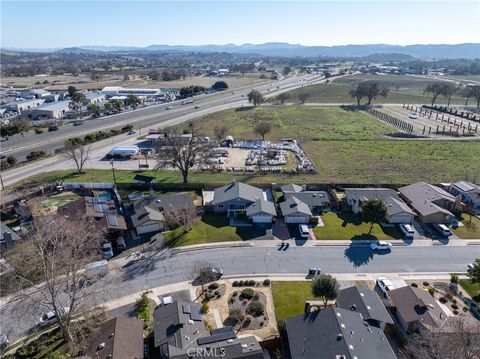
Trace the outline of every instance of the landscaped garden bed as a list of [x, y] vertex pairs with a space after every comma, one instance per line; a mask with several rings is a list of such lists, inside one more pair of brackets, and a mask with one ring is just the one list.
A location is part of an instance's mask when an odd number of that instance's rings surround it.
[[229, 316], [227, 318], [224, 322], [225, 325], [232, 325], [237, 331], [244, 330], [253, 330], [265, 327], [268, 323], [268, 318], [266, 308], [266, 298], [264, 294], [259, 291], [256, 291], [252, 288], [246, 288], [241, 291], [233, 291], [228, 301]]

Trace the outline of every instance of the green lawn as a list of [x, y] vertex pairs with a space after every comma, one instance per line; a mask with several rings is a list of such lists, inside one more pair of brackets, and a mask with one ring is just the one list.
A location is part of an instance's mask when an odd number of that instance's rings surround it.
[[299, 315], [304, 313], [305, 301], [315, 299], [311, 293], [311, 281], [295, 281], [291, 282], [277, 281], [272, 281], [272, 289], [276, 320], [279, 321], [294, 316]]
[[456, 228], [451, 228], [456, 235], [463, 239], [480, 239], [480, 220], [472, 215], [471, 221], [469, 215], [463, 212], [460, 219], [463, 225]]
[[460, 282], [461, 287], [469, 294], [469, 296], [479, 304], [480, 304], [480, 283], [472, 283], [470, 279], [461, 279]]
[[[375, 81], [391, 89], [388, 96], [384, 98], [380, 97], [374, 100], [374, 103], [418, 103], [431, 104], [431, 95], [422, 93], [426, 86], [434, 82], [442, 81], [443, 80], [430, 79], [401, 75], [353, 75], [335, 79], [329, 84], [321, 84], [311, 85], [296, 89], [288, 92], [289, 98], [286, 102], [300, 102], [298, 94], [307, 93], [311, 96], [305, 102], [332, 103], [350, 103], [354, 101], [348, 94], [349, 90], [357, 84], [363, 81]], [[456, 104], [463, 104], [465, 99], [456, 97], [450, 101]], [[436, 100], [438, 104], [446, 103], [446, 98], [440, 97]], [[277, 101], [274, 97], [268, 101], [273, 102]]]
[[231, 241], [239, 241], [251, 239], [253, 236], [253, 231], [251, 227], [230, 227], [226, 215], [214, 214], [206, 214], [199, 218], [198, 218], [190, 231], [185, 232], [183, 227], [180, 227], [175, 230], [163, 234], [167, 245], [170, 247], [175, 247], [207, 243]]
[[339, 214], [333, 213], [324, 213], [321, 217], [325, 225], [324, 227], [315, 227], [313, 230], [318, 241], [319, 240], [344, 240], [367, 239], [389, 240], [402, 238], [401, 234], [396, 227], [390, 228], [383, 228], [378, 224], [374, 224], [373, 228], [370, 234], [368, 234], [371, 226], [370, 223], [363, 222], [360, 216], [352, 213], [343, 212]]

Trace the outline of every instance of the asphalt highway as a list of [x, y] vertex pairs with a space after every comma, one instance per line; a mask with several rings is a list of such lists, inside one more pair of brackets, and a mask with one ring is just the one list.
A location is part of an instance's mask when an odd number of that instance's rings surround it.
[[[183, 253], [177, 253], [173, 250], [150, 253], [145, 260], [132, 263], [127, 259], [116, 260], [117, 264], [104, 279], [84, 289], [96, 294], [88, 298], [88, 306], [98, 305], [149, 289], [188, 280], [188, 271], [196, 260], [205, 260], [224, 269], [225, 276], [244, 275], [246, 279], [251, 275], [306, 275], [308, 267], [320, 267], [325, 273], [352, 273], [352, 278], [356, 274], [373, 273], [385, 275], [403, 273], [420, 274], [424, 273], [426, 278], [433, 274], [456, 272], [464, 272], [467, 265], [480, 255], [480, 246], [473, 245], [445, 246], [395, 246], [389, 254], [376, 254], [366, 246], [353, 244], [349, 246], [290, 247], [287, 251], [278, 251], [276, 247], [251, 247], [206, 249]], [[1, 333], [8, 335], [11, 341], [20, 338], [32, 328], [45, 308], [38, 306], [27, 306], [3, 300], [0, 309]]]

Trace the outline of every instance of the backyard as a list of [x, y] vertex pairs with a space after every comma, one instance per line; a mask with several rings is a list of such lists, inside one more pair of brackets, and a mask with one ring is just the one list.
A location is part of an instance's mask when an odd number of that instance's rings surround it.
[[323, 214], [322, 213], [321, 217], [325, 225], [324, 227], [315, 227], [313, 230], [318, 241], [319, 240], [344, 240], [367, 239], [388, 240], [397, 239], [401, 239], [402, 235], [396, 227], [387, 228], [383, 228], [378, 224], [374, 224], [369, 235], [371, 224], [362, 221], [360, 215], [356, 215], [350, 212], [334, 213], [332, 212]]
[[171, 247], [175, 247], [207, 243], [231, 241], [239, 241], [251, 239], [253, 236], [253, 231], [251, 227], [243, 227], [239, 228], [229, 226], [229, 222], [226, 215], [209, 214], [205, 214], [201, 217], [198, 217], [190, 230], [186, 232], [183, 226], [171, 231], [163, 233], [167, 246]]
[[272, 291], [275, 310], [275, 314], [277, 321], [283, 320], [290, 317], [304, 313], [305, 301], [308, 300], [313, 300], [314, 298], [311, 292], [311, 281], [272, 281]]
[[[307, 92], [309, 96], [306, 102], [315, 103], [352, 103], [354, 100], [348, 94], [349, 90], [361, 81], [375, 81], [391, 89], [387, 97], [379, 97], [372, 102], [377, 103], [399, 103], [430, 104], [432, 99], [430, 95], [422, 93], [427, 85], [441, 80], [403, 75], [369, 75], [363, 74], [342, 77], [334, 80], [329, 84], [320, 84], [312, 85], [293, 90], [287, 93], [289, 96], [287, 102], [291, 102], [295, 103], [300, 102], [299, 95]], [[451, 103], [456, 104], [463, 104], [465, 99], [458, 97], [452, 97]], [[439, 104], [446, 103], [446, 97], [439, 97], [437, 101]], [[278, 100], [272, 97], [269, 102], [275, 102]]]

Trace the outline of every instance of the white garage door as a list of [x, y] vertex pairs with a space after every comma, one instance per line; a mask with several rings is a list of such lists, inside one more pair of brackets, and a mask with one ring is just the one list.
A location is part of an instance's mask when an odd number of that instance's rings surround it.
[[404, 224], [411, 223], [413, 219], [411, 215], [407, 214], [397, 214], [399, 215], [395, 215], [390, 218], [390, 223], [402, 223]]
[[252, 221], [255, 223], [271, 223], [272, 221], [272, 216], [268, 215], [263, 215], [259, 214], [257, 215], [253, 215], [252, 217]]
[[301, 216], [288, 216], [284, 218], [284, 222], [287, 223], [306, 223], [307, 221], [305, 217]]
[[150, 224], [152, 225], [141, 226], [136, 228], [136, 231], [138, 235], [146, 233], [155, 232], [162, 230], [160, 224]]

